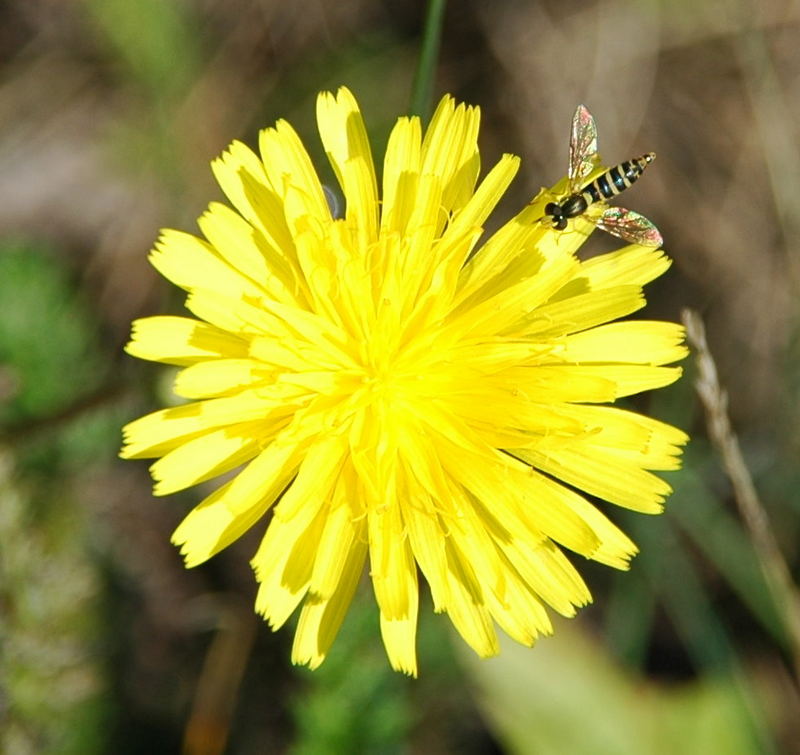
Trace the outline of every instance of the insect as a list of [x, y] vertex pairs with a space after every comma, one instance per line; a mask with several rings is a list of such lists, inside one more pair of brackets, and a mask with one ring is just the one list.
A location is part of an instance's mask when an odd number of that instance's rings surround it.
[[[655, 153], [650, 152], [619, 164], [606, 171], [590, 182], [584, 184], [585, 179], [599, 164], [597, 149], [597, 131], [594, 119], [585, 106], [580, 105], [575, 112], [572, 123], [568, 172], [568, 185], [570, 194], [563, 201], [547, 203], [544, 213], [551, 218], [555, 229], [565, 230], [568, 220], [581, 216], [592, 204], [605, 202], [631, 186], [655, 158]], [[657, 248], [662, 244], [662, 237], [653, 223], [638, 213], [620, 207], [607, 207], [596, 221], [598, 227], [615, 236], [630, 242]]]

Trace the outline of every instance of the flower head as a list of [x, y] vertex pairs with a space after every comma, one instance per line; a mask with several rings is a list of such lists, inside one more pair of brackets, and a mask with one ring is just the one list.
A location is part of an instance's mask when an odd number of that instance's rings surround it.
[[637, 548], [583, 493], [648, 514], [658, 512], [670, 487], [648, 470], [676, 469], [684, 432], [606, 403], [675, 381], [680, 369], [666, 365], [685, 356], [682, 327], [668, 322], [613, 321], [644, 306], [642, 287], [670, 265], [661, 251], [634, 245], [581, 263], [574, 253], [594, 227], [590, 218], [579, 218], [563, 233], [542, 220], [544, 205], [556, 194], [544, 192], [479, 247], [483, 224], [518, 169], [519, 158], [505, 154], [479, 183], [478, 110], [443, 98], [424, 136], [418, 118], [400, 118], [389, 137], [379, 185], [364, 124], [355, 99], [345, 88], [318, 96], [317, 114], [321, 139], [347, 203], [343, 218], [333, 218], [313, 165], [295, 131], [284, 120], [260, 133], [260, 157], [236, 141], [211, 167], [234, 209], [214, 202], [198, 222], [205, 239], [166, 229], [150, 257], [162, 275], [188, 292], [186, 305], [195, 318], [153, 317], [135, 321], [128, 352], [137, 357], [181, 366], [174, 391], [191, 402], [152, 413], [126, 426], [123, 457], [159, 459], [151, 467], [157, 495], [165, 495], [241, 468], [193, 510], [172, 535], [190, 567], [204, 562], [273, 511], [265, 536], [252, 562], [260, 585], [255, 608], [277, 629], [302, 604], [292, 660], [315, 667], [325, 659], [368, 560], [383, 638], [392, 667], [414, 675], [419, 570], [428, 582], [436, 612], [446, 612], [463, 638], [483, 657], [498, 652], [495, 623], [522, 644], [552, 630], [545, 605], [568, 617], [590, 600], [589, 591], [563, 549], [623, 569]]

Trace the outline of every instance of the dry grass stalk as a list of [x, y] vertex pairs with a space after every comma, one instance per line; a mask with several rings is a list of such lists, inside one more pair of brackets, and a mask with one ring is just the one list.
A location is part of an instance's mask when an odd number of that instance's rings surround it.
[[773, 598], [784, 621], [797, 682], [800, 684], [800, 594], [773, 533], [765, 510], [760, 500], [742, 454], [738, 439], [732, 429], [728, 413], [728, 395], [720, 385], [715, 362], [709, 349], [702, 319], [694, 310], [684, 309], [682, 319], [687, 330], [687, 338], [695, 353], [698, 372], [695, 385], [699, 397], [706, 410], [708, 431], [711, 440], [720, 453], [724, 468], [729, 478], [740, 514], [744, 522]]

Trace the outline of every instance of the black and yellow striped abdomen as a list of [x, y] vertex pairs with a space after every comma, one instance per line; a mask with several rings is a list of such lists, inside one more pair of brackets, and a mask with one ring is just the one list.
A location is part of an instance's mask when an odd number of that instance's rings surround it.
[[581, 215], [590, 205], [613, 198], [636, 182], [650, 163], [655, 159], [655, 153], [651, 152], [621, 163], [611, 168], [596, 178], [579, 191], [572, 194], [560, 203], [549, 203], [545, 209], [545, 213], [551, 217], [555, 228], [561, 230], [566, 228], [567, 220]]
[[625, 161], [611, 168], [582, 189], [580, 193], [585, 200], [587, 206], [605, 199], [610, 199], [628, 188], [637, 181], [647, 167], [655, 158], [655, 153], [650, 152], [640, 157]]

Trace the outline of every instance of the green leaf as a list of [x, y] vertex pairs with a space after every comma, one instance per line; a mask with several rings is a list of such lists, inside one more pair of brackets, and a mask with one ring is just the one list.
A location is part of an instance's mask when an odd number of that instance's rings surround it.
[[578, 621], [558, 621], [554, 637], [541, 640], [532, 650], [501, 636], [501, 655], [490, 660], [480, 660], [464, 649], [463, 661], [478, 690], [478, 701], [494, 731], [509, 753], [520, 755], [596, 755], [603, 752], [618, 755], [671, 755], [678, 752], [684, 755], [745, 755], [765, 751], [761, 735], [763, 721], [754, 721], [750, 705], [741, 693], [742, 680], [733, 675], [709, 675], [679, 686], [662, 686], [617, 665], [598, 641], [581, 630]]
[[199, 56], [196, 41], [199, 37], [188, 11], [189, 6], [182, 3], [159, 0], [89, 0], [85, 5], [95, 23], [125, 68], [127, 74], [144, 87], [155, 100], [160, 101], [184, 93], [192, 78]]
[[41, 247], [21, 242], [7, 242], [4, 248], [0, 248], [0, 299], [3, 303], [3, 316], [0, 320], [0, 364], [5, 372], [10, 394], [0, 407], [0, 424], [6, 425], [55, 413], [65, 408], [79, 395], [90, 391], [99, 384], [103, 376], [103, 365], [95, 346], [95, 328], [87, 311], [75, 295], [63, 267]]

